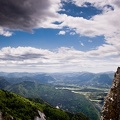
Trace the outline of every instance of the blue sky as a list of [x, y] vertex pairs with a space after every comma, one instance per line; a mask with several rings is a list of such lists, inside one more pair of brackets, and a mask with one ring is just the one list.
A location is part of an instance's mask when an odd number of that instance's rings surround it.
[[11, 0], [0, 1], [0, 8], [1, 6], [0, 15], [0, 52], [0, 71], [11, 72], [67, 72], [79, 72], [84, 71], [95, 72], [114, 71], [120, 64], [120, 20], [119, 22], [120, 17], [119, 12], [120, 8], [120, 4], [119, 0], [108, 0], [104, 1], [98, 0], [99, 1], [93, 0], [37, 0], [34, 1], [30, 0], [25, 0], [12, 2]]

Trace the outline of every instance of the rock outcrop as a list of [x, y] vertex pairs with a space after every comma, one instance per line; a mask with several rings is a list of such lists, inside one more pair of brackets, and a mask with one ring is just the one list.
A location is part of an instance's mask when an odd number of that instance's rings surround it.
[[119, 66], [114, 76], [114, 78], [112, 86], [105, 100], [104, 105], [102, 111], [102, 115], [101, 120], [120, 120], [120, 68]]
[[36, 116], [34, 120], [47, 120], [44, 118], [46, 118], [45, 114], [41, 112], [38, 110], [39, 116], [40, 117]]

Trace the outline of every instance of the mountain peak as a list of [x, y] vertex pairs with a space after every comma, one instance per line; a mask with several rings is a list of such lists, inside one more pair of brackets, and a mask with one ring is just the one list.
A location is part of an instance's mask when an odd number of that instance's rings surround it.
[[112, 86], [106, 98], [105, 99], [104, 105], [103, 107], [101, 120], [120, 120], [120, 67], [118, 67], [116, 73], [115, 73]]
[[119, 73], [120, 75], [120, 67], [117, 68], [117, 73]]

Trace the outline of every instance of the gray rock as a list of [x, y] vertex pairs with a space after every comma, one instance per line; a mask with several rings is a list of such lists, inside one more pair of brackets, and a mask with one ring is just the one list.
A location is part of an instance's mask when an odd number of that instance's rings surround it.
[[106, 98], [105, 97], [104, 105], [102, 111], [102, 115], [101, 120], [120, 120], [120, 67], [118, 67], [116, 73], [115, 73], [112, 86]]
[[36, 116], [34, 120], [46, 120], [45, 117], [46, 117], [45, 114], [39, 111], [38, 112], [40, 117]]

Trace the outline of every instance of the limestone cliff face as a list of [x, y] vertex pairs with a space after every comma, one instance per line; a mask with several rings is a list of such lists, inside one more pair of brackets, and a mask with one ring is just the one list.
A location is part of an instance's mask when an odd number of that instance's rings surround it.
[[119, 66], [114, 76], [114, 78], [112, 86], [105, 100], [104, 105], [102, 111], [102, 115], [101, 120], [120, 120], [120, 68]]

